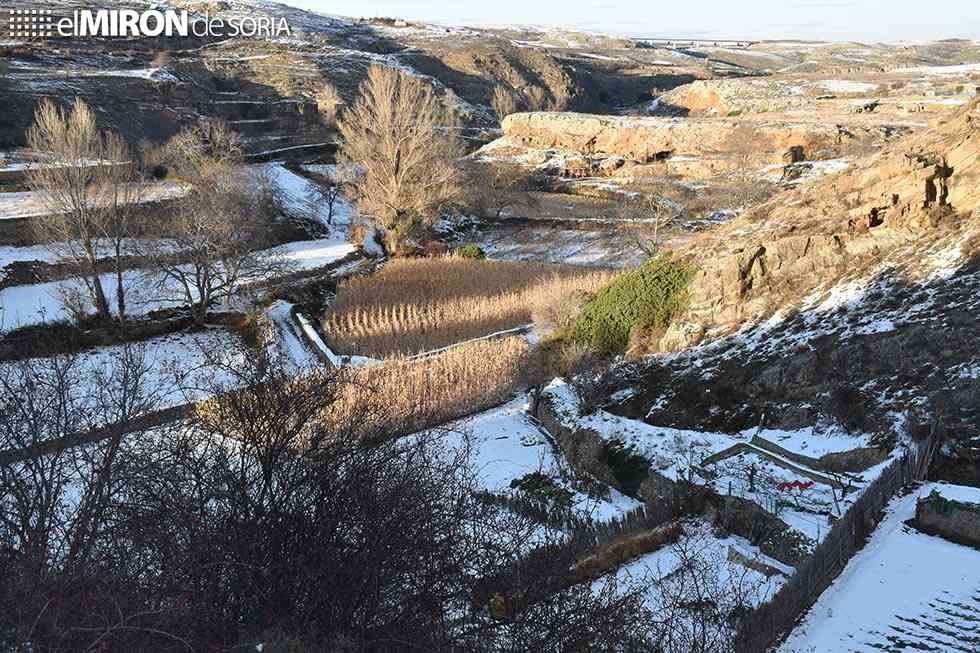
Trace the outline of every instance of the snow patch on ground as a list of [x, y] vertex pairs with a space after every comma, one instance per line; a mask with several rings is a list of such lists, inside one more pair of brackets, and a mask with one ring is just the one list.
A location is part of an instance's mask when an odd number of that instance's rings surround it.
[[820, 87], [831, 93], [866, 93], [875, 91], [880, 87], [876, 84], [851, 80], [824, 80], [817, 83]]
[[[937, 485], [926, 484], [909, 494], [892, 500], [887, 509], [887, 515], [864, 548], [853, 557], [842, 573], [822, 595], [779, 650], [785, 653], [801, 651], [838, 651], [921, 650], [923, 646], [910, 644], [910, 640], [922, 640], [935, 647], [927, 650], [967, 650], [957, 641], [966, 631], [948, 621], [943, 608], [960, 605], [956, 612], [968, 612], [964, 607], [977, 602], [975, 597], [980, 586], [980, 551], [921, 533], [905, 525], [905, 521], [913, 517], [917, 500], [928, 495]], [[945, 632], [931, 627], [931, 622], [945, 626]], [[895, 648], [904, 642], [907, 647]]]
[[640, 503], [610, 488], [606, 497], [591, 496], [575, 487], [573, 473], [556, 449], [526, 413], [526, 402], [522, 399], [515, 399], [502, 406], [450, 424], [440, 430], [448, 448], [471, 446], [473, 461], [480, 484], [491, 493], [508, 493], [511, 488], [511, 482], [533, 472], [541, 472], [553, 479], [557, 484], [573, 492], [573, 504], [576, 510], [598, 521], [606, 521], [638, 507]]
[[[6, 192], [0, 193], [0, 220], [24, 218], [42, 216], [51, 213], [49, 208], [50, 203], [42, 192], [36, 191], [26, 191], [24, 192]], [[173, 182], [165, 181], [147, 184], [140, 195], [140, 203], [148, 203], [178, 198], [187, 194], [189, 190], [186, 186]]]

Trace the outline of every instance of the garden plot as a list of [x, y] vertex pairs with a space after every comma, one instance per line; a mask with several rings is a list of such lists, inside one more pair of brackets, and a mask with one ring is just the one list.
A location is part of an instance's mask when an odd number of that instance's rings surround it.
[[[76, 240], [38, 245], [14, 246], [0, 244], [0, 283], [8, 273], [7, 268], [19, 264], [39, 263], [53, 265], [63, 261], [66, 255], [73, 251], [81, 251], [81, 246]], [[138, 256], [140, 252], [151, 249], [158, 250], [177, 251], [177, 246], [167, 241], [127, 238], [121, 241], [121, 251], [123, 256]], [[115, 255], [113, 243], [105, 239], [96, 239], [93, 244], [98, 259], [109, 259]]]
[[441, 437], [450, 451], [469, 448], [471, 458], [480, 486], [488, 492], [497, 495], [506, 495], [518, 489], [533, 500], [540, 501], [554, 507], [556, 503], [571, 508], [575, 514], [599, 522], [608, 521], [640, 506], [639, 502], [624, 495], [613, 489], [597, 486], [592, 493], [586, 492], [583, 484], [575, 480], [574, 473], [552, 444], [526, 414], [527, 405], [522, 397], [498, 407], [452, 423], [440, 428]]
[[830, 475], [831, 479], [843, 487], [837, 487], [813, 478], [827, 474], [797, 466], [800, 471], [785, 467], [757, 452], [746, 450], [711, 465], [705, 465], [698, 470], [698, 482], [710, 487], [719, 494], [743, 497], [752, 501], [805, 535], [813, 542], [819, 542], [829, 531], [835, 519], [843, 515], [860, 495], [862, 488], [879, 475], [888, 463], [875, 467], [859, 476]]
[[[886, 468], [890, 459], [859, 474], [841, 475], [810, 469], [798, 463], [783, 459], [751, 444], [752, 436], [761, 434], [755, 428], [734, 434], [661, 427], [598, 410], [591, 415], [580, 416], [579, 400], [573, 388], [564, 380], [555, 380], [546, 389], [546, 393], [570, 427], [594, 430], [605, 440], [640, 456], [650, 462], [653, 470], [671, 480], [688, 480], [710, 487], [719, 494], [739, 496], [750, 500], [817, 543], [829, 532], [832, 521], [844, 513], [859, 497], [863, 488]], [[808, 428], [797, 431], [765, 430], [764, 436], [787, 450], [811, 456], [840, 452], [867, 445], [865, 438], [840, 435], [828, 437], [816, 435]], [[823, 478], [832, 483], [815, 479]]]
[[853, 651], [858, 652], [927, 650], [968, 653], [980, 647], [980, 551], [918, 532], [903, 523], [914, 516], [917, 500], [930, 494], [936, 484], [925, 484], [909, 494], [893, 499], [887, 509], [887, 514], [865, 547], [852, 558], [836, 581], [824, 592], [779, 650], [786, 653], [802, 651]]
[[331, 346], [343, 354], [381, 358], [394, 355], [411, 355], [443, 348], [454, 344], [527, 325], [531, 322], [534, 307], [543, 302], [595, 291], [613, 278], [611, 273], [561, 266], [478, 260], [455, 257], [404, 259], [391, 261], [375, 274], [345, 281], [338, 289], [337, 297], [324, 319], [323, 327]]

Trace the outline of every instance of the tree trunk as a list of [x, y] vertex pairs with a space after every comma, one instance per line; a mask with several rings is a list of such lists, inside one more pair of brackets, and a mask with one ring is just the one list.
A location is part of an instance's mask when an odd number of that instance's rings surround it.
[[125, 330], [126, 311], [125, 292], [123, 281], [123, 272], [121, 260], [121, 251], [117, 242], [115, 254], [115, 266], [117, 287], [116, 290], [116, 298], [119, 324], [121, 330]]
[[109, 320], [111, 316], [110, 309], [106, 295], [97, 270], [93, 270], [92, 281], [93, 299], [98, 317], [104, 320]]
[[96, 250], [91, 240], [86, 238], [84, 245], [88, 266], [90, 273], [92, 299], [95, 306], [96, 312], [98, 317], [103, 320], [109, 320], [111, 315], [108, 301], [101, 280], [97, 263], [98, 259]]

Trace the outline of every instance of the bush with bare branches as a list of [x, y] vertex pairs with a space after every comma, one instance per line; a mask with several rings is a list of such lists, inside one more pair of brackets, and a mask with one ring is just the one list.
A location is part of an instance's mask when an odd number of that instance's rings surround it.
[[[434, 432], [396, 440], [384, 437], [356, 438], [312, 417], [344, 395], [342, 375], [328, 373], [293, 382], [274, 359], [261, 355], [225, 357], [234, 386], [208, 385], [212, 392], [234, 391], [188, 419], [169, 426], [81, 446], [54, 448], [29, 460], [0, 467], [0, 647], [11, 650], [476, 650], [644, 650], [652, 615], [642, 607], [642, 586], [562, 584], [574, 559], [558, 545], [560, 536], [525, 517], [481, 502], [465, 433], [458, 448], [443, 447], [442, 434]], [[0, 375], [0, 451], [69, 433], [85, 423], [72, 400], [88, 391], [61, 366]], [[111, 392], [119, 383], [102, 383], [109, 408], [139, 395]], [[117, 374], [131, 388], [144, 388], [137, 375]], [[99, 411], [98, 415], [124, 417], [126, 413]]]

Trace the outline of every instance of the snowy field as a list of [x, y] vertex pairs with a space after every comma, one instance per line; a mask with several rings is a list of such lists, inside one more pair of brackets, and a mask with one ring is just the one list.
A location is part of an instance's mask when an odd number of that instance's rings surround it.
[[[48, 203], [44, 195], [37, 191], [26, 191], [22, 192], [6, 192], [0, 193], [0, 220], [25, 218], [41, 216], [49, 214]], [[188, 190], [186, 186], [174, 182], [164, 181], [150, 183], [141, 191], [140, 203], [148, 203], [178, 198], [187, 194]]]
[[980, 551], [921, 533], [903, 523], [914, 516], [917, 499], [927, 496], [937, 485], [925, 484], [909, 494], [892, 500], [887, 509], [887, 515], [864, 548], [855, 555], [835, 582], [821, 596], [805, 618], [778, 651], [785, 653], [839, 651], [865, 652], [926, 650], [973, 653], [980, 649], [977, 624], [980, 620]]
[[[745, 598], [749, 604], [756, 606], [766, 602], [783, 584], [793, 569], [767, 556], [743, 538], [731, 535], [720, 537], [713, 532], [710, 524], [705, 521], [693, 519], [683, 522], [683, 534], [677, 542], [640, 557], [620, 567], [616, 573], [617, 579], [624, 582], [635, 581], [653, 581], [653, 585], [647, 595], [647, 606], [657, 614], [664, 610], [665, 595], [683, 594], [694, 599], [699, 593], [726, 596], [730, 599]], [[736, 552], [748, 560], [760, 563], [780, 572], [769, 577], [756, 570], [741, 565], [729, 559], [729, 551]], [[694, 562], [705, 574], [697, 580], [705, 583], [693, 588], [694, 579], [686, 576], [684, 571], [690, 571]]]
[[[0, 290], [0, 326], [4, 331], [42, 323], [69, 320], [73, 317], [63, 303], [63, 295], [66, 290], [79, 287], [79, 280], [66, 280], [35, 284], [13, 286]], [[163, 280], [155, 273], [136, 269], [123, 272], [123, 283], [127, 293], [127, 313], [132, 317], [144, 316], [155, 310], [184, 306], [183, 292], [178, 283], [172, 279]], [[356, 251], [355, 247], [339, 237], [289, 243], [266, 250], [265, 255], [276, 258], [285, 263], [289, 272], [313, 270], [335, 263]], [[118, 284], [115, 275], [105, 274], [100, 277], [107, 296], [113, 298]]]
[[[314, 183], [275, 163], [262, 166], [277, 189], [277, 194], [284, 210], [297, 217], [319, 221], [327, 230], [328, 236], [314, 240], [291, 242], [262, 251], [261, 255], [283, 262], [289, 272], [307, 271], [331, 265], [355, 253], [356, 247], [347, 241], [347, 228], [356, 213], [354, 207], [344, 199], [336, 201], [332, 223], [328, 226], [325, 208], [314, 192]], [[78, 288], [79, 280], [65, 280], [35, 284], [13, 286], [0, 290], [0, 329], [9, 330], [45, 322], [69, 320], [72, 316], [63, 305], [63, 292], [73, 287]], [[132, 268], [123, 274], [123, 284], [127, 291], [128, 313], [135, 318], [159, 309], [179, 307], [183, 304], [182, 290], [174, 280], [163, 281], [155, 273]], [[37, 260], [50, 263], [56, 262], [57, 256], [48, 246], [0, 247], [0, 267], [19, 261]], [[108, 296], [114, 297], [118, 281], [113, 274], [103, 274], [100, 279]]]
[[574, 481], [574, 473], [544, 434], [529, 418], [525, 411], [526, 403], [522, 397], [501, 406], [449, 424], [439, 429], [444, 444], [451, 449], [469, 447], [480, 485], [490, 493], [505, 494], [511, 491], [511, 482], [531, 473], [540, 472], [548, 476], [559, 486], [573, 493], [573, 506], [575, 511], [596, 521], [606, 521], [638, 507], [641, 503], [610, 488], [605, 496], [591, 496], [580, 489]]
[[[73, 380], [72, 391], [94, 401], [101, 391], [111, 387], [111, 380], [119, 374], [118, 363], [124, 360], [135, 360], [145, 382], [144, 391], [153, 408], [158, 409], [203, 399], [210, 395], [204, 390], [212, 378], [222, 383], [229, 383], [231, 378], [211, 366], [207, 355], [218, 355], [222, 363], [233, 364], [241, 350], [239, 337], [227, 329], [211, 328], [199, 332], [169, 334], [130, 344], [108, 346], [81, 352], [75, 355], [71, 375]], [[0, 368], [6, 372], [17, 367], [21, 362], [0, 362]], [[43, 359], [36, 360], [43, 365]]]
[[566, 229], [548, 225], [542, 226], [521, 224], [515, 225], [504, 222], [488, 226], [480, 230], [473, 241], [484, 250], [489, 258], [502, 260], [542, 262], [601, 267], [628, 267], [639, 265], [646, 257], [640, 250], [630, 243], [628, 237], [612, 228], [592, 230]]
[[875, 91], [879, 88], [878, 84], [849, 80], [824, 80], [817, 83], [821, 88], [831, 93], [869, 93]]

